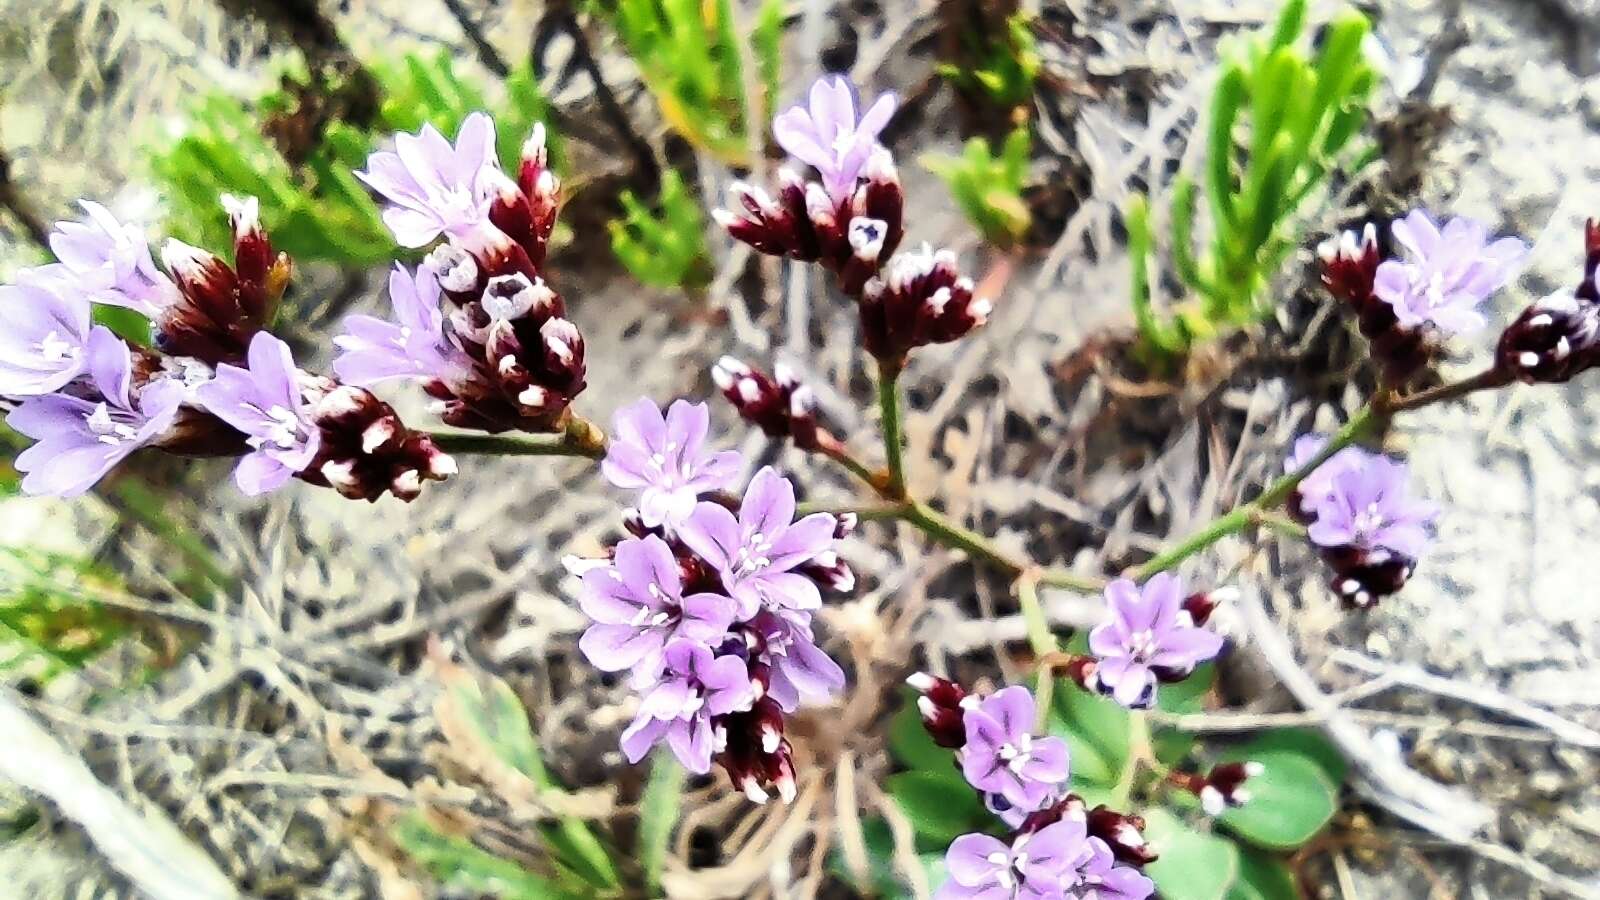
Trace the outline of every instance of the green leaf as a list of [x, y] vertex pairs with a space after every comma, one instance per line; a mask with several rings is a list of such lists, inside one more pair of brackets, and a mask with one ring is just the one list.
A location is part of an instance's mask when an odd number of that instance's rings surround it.
[[944, 845], [963, 834], [991, 827], [999, 821], [984, 808], [975, 791], [959, 774], [915, 771], [893, 774], [885, 780], [886, 789], [901, 807], [918, 834], [935, 844]]
[[[1204, 707], [1204, 699], [1214, 685], [1216, 678], [1215, 666], [1209, 662], [1198, 667], [1188, 678], [1174, 684], [1162, 685], [1157, 695], [1157, 707], [1164, 712], [1181, 715], [1201, 712]], [[1152, 734], [1152, 750], [1158, 761], [1170, 767], [1187, 757], [1197, 743], [1193, 735], [1173, 728], [1154, 728]]]
[[669, 753], [657, 752], [652, 763], [651, 772], [640, 801], [639, 834], [639, 857], [646, 876], [646, 883], [653, 895], [659, 892], [662, 871], [672, 833], [679, 817], [683, 789], [686, 779], [685, 770]]
[[1242, 838], [1262, 847], [1284, 850], [1296, 848], [1311, 839], [1329, 822], [1338, 809], [1337, 789], [1316, 764], [1301, 756], [1281, 752], [1250, 756], [1251, 760], [1260, 764], [1264, 771], [1248, 779], [1249, 800], [1243, 806], [1228, 810], [1218, 817], [1218, 822]]
[[145, 316], [132, 309], [96, 304], [92, 310], [92, 321], [108, 328], [120, 337], [140, 347], [150, 347], [152, 342], [152, 324]]
[[523, 868], [512, 861], [501, 859], [476, 846], [468, 839], [441, 834], [417, 813], [399, 821], [390, 832], [396, 844], [443, 883], [458, 890], [486, 894], [504, 900], [571, 900], [575, 896], [564, 891], [553, 881]]
[[1239, 876], [1240, 860], [1238, 848], [1232, 842], [1218, 836], [1194, 830], [1165, 809], [1155, 808], [1144, 813], [1147, 825], [1145, 834], [1160, 855], [1158, 860], [1145, 867], [1145, 873], [1156, 882], [1162, 900], [1225, 900]]
[[1240, 864], [1239, 879], [1228, 895], [1228, 900], [1300, 900], [1300, 895], [1293, 872], [1280, 857], [1250, 848], [1240, 848], [1239, 858]]

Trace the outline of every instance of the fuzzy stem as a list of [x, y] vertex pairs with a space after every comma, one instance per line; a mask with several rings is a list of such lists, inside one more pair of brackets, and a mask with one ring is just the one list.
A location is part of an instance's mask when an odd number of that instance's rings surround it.
[[891, 499], [901, 499], [906, 497], [903, 449], [904, 438], [901, 406], [898, 388], [898, 378], [903, 367], [902, 361], [879, 359], [878, 397], [881, 413], [888, 477], [883, 493]]
[[1496, 367], [1492, 367], [1466, 379], [1419, 391], [1404, 397], [1387, 398], [1382, 401], [1382, 411], [1386, 414], [1409, 411], [1456, 398], [1478, 391], [1503, 387], [1511, 383], [1513, 377]]

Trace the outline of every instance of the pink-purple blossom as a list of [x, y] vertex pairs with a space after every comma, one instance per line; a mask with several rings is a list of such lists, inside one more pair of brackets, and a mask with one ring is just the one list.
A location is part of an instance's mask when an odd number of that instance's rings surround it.
[[792, 570], [830, 549], [834, 542], [835, 518], [828, 513], [814, 513], [794, 522], [796, 508], [793, 485], [769, 466], [755, 474], [746, 490], [737, 516], [719, 504], [701, 501], [679, 529], [679, 536], [690, 548], [720, 573], [725, 587], [740, 604], [740, 618], [752, 617], [760, 608], [810, 610], [821, 606], [820, 590], [810, 578]]
[[1086, 828], [1081, 820], [1066, 818], [1033, 832], [1022, 832], [1007, 842], [987, 834], [967, 834], [954, 839], [947, 851], [945, 862], [950, 876], [935, 894], [936, 900], [1063, 900], [1067, 887], [1077, 882], [1076, 871], [1089, 852]]
[[590, 662], [603, 671], [634, 670], [636, 687], [649, 686], [661, 672], [661, 655], [667, 644], [678, 638], [708, 646], [719, 645], [733, 621], [735, 602], [730, 598], [712, 593], [685, 594], [679, 564], [666, 542], [653, 534], [640, 539], [627, 539], [617, 545], [612, 563], [585, 571], [580, 606], [594, 622], [581, 637], [578, 645]]
[[1451, 219], [1440, 229], [1424, 210], [1416, 210], [1391, 224], [1391, 233], [1409, 254], [1406, 260], [1387, 260], [1378, 266], [1373, 290], [1378, 298], [1391, 306], [1400, 325], [1409, 329], [1428, 324], [1447, 334], [1458, 334], [1481, 328], [1486, 321], [1479, 308], [1490, 294], [1509, 281], [1528, 248], [1519, 238], [1507, 237], [1491, 241], [1486, 226], [1465, 216]]
[[342, 352], [333, 362], [333, 370], [344, 383], [367, 387], [388, 380], [402, 378], [422, 379], [449, 378], [470, 364], [458, 349], [446, 342], [444, 335], [440, 283], [434, 271], [425, 264], [412, 273], [397, 263], [389, 276], [388, 289], [394, 312], [393, 322], [366, 315], [352, 315], [345, 319], [345, 333], [334, 338], [334, 343]]
[[639, 491], [638, 511], [647, 526], [679, 525], [694, 512], [697, 499], [704, 494], [726, 487], [737, 475], [741, 459], [736, 451], [713, 451], [705, 444], [710, 422], [708, 406], [681, 400], [675, 401], [664, 416], [652, 400], [642, 398], [618, 411], [614, 416], [612, 439], [601, 470], [612, 484], [623, 489]]
[[1314, 516], [1307, 533], [1312, 542], [1322, 547], [1353, 547], [1365, 550], [1386, 550], [1412, 560], [1419, 557], [1430, 541], [1429, 528], [1439, 512], [1433, 504], [1411, 495], [1406, 464], [1363, 450], [1356, 451], [1343, 459], [1326, 479], [1320, 494], [1307, 496], [1307, 511]]
[[489, 210], [500, 188], [508, 182], [496, 159], [495, 123], [489, 116], [478, 111], [464, 118], [453, 145], [429, 123], [418, 134], [396, 133], [394, 151], [379, 151], [369, 156], [367, 169], [354, 174], [389, 203], [381, 215], [399, 244], [412, 248], [426, 247], [440, 236], [466, 237], [487, 224]]
[[1023, 686], [1012, 686], [997, 691], [963, 714], [966, 741], [961, 753], [962, 770], [968, 782], [983, 793], [1000, 795], [1013, 808], [1030, 812], [1042, 806], [1069, 777], [1069, 750], [1064, 740], [1053, 736], [1039, 737], [1034, 735], [1036, 707], [1032, 694]]
[[1146, 900], [1155, 893], [1155, 883], [1133, 866], [1117, 864], [1112, 850], [1105, 842], [1095, 836], [1087, 839], [1088, 852], [1074, 874], [1076, 882], [1073, 896], [1081, 900]]
[[321, 442], [320, 430], [310, 421], [310, 411], [300, 389], [300, 376], [287, 345], [267, 332], [260, 332], [250, 342], [247, 355], [248, 369], [220, 363], [212, 381], [194, 390], [196, 403], [244, 434], [252, 451], [241, 458], [235, 470], [235, 482], [245, 494], [253, 496], [277, 489], [313, 462]]
[[91, 302], [130, 308], [152, 319], [177, 298], [176, 286], [156, 266], [143, 230], [139, 225], [121, 223], [105, 206], [88, 200], [79, 200], [87, 218], [83, 222], [59, 221], [49, 239], [50, 246], [60, 263], [46, 267], [48, 277], [55, 277], [85, 295]]
[[87, 339], [87, 366], [93, 389], [88, 398], [60, 393], [28, 398], [7, 416], [7, 425], [37, 442], [17, 455], [15, 467], [25, 474], [21, 484], [27, 493], [72, 497], [84, 493], [131, 453], [159, 439], [171, 426], [187, 391], [180, 382], [168, 378], [153, 381], [135, 388], [129, 346], [107, 329], [96, 325]]
[[685, 768], [697, 774], [708, 773], [717, 744], [712, 718], [751, 708], [759, 691], [748, 675], [744, 659], [734, 655], [714, 657], [711, 650], [691, 640], [677, 640], [667, 646], [662, 655], [663, 673], [642, 698], [637, 716], [622, 734], [621, 747], [630, 764], [640, 762], [652, 747], [664, 740]]
[[1196, 666], [1219, 655], [1224, 640], [1214, 632], [1194, 625], [1190, 613], [1182, 607], [1185, 596], [1182, 580], [1169, 573], [1157, 573], [1142, 588], [1129, 579], [1116, 579], [1104, 589], [1109, 618], [1089, 632], [1089, 647], [1096, 659], [1094, 677], [1100, 689], [1124, 707], [1143, 708], [1153, 704], [1158, 680], [1184, 677]]
[[815, 643], [808, 613], [786, 609], [759, 612], [746, 626], [759, 638], [754, 661], [769, 668], [767, 694], [786, 712], [795, 712], [802, 699], [821, 699], [832, 695], [844, 686], [845, 676], [842, 668]]
[[25, 278], [18, 284], [0, 286], [0, 395], [33, 396], [51, 393], [63, 387], [85, 371], [91, 320], [90, 304], [84, 295], [56, 278]]
[[807, 105], [793, 107], [774, 119], [773, 132], [778, 144], [799, 160], [816, 168], [829, 195], [836, 205], [844, 203], [854, 194], [859, 177], [870, 156], [879, 146], [878, 137], [894, 113], [897, 101], [893, 93], [883, 93], [858, 117], [856, 90], [842, 75], [818, 79], [810, 88]]

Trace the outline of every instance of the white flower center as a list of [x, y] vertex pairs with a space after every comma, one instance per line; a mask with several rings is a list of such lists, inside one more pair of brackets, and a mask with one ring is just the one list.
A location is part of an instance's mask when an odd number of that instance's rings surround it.
[[129, 424], [113, 419], [108, 405], [103, 402], [96, 405], [95, 410], [86, 418], [86, 423], [99, 442], [112, 446], [117, 446], [137, 438], [137, 429]]
[[37, 343], [37, 349], [46, 361], [53, 362], [58, 362], [77, 359], [81, 354], [81, 349], [74, 343], [64, 339], [57, 331], [51, 330]]
[[1015, 743], [1008, 742], [999, 746], [998, 753], [1001, 760], [1005, 761], [1007, 768], [1015, 774], [1020, 776], [1024, 767], [1031, 760], [1032, 736], [1028, 734], [1023, 734], [1016, 739]]
[[1129, 655], [1141, 662], [1145, 661], [1154, 656], [1159, 650], [1159, 643], [1153, 629], [1145, 629], [1131, 634], [1127, 642], [1127, 648]]
[[733, 561], [735, 571], [738, 576], [745, 576], [770, 566], [772, 561], [769, 556], [773, 543], [771, 539], [759, 532], [753, 532], [739, 549]]
[[247, 440], [248, 444], [257, 449], [269, 446], [274, 449], [289, 450], [296, 447], [305, 431], [304, 425], [295, 412], [280, 405], [275, 404], [260, 412], [271, 420], [262, 435], [252, 437]]
[[1366, 508], [1357, 513], [1353, 520], [1352, 527], [1358, 535], [1369, 536], [1383, 529], [1388, 523], [1388, 518], [1378, 502], [1374, 501], [1368, 504]]

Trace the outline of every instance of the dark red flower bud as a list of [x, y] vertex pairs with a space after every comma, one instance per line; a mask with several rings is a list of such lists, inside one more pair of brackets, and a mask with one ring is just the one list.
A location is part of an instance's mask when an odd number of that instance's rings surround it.
[[795, 778], [790, 746], [786, 738], [781, 708], [770, 698], [765, 696], [755, 702], [750, 710], [721, 717], [713, 722], [713, 729], [720, 733], [723, 749], [717, 758], [735, 784], [752, 802], [763, 803], [769, 798], [768, 789], [775, 789], [785, 803], [793, 802], [796, 791]]
[[[1559, 383], [1600, 364], [1600, 301], [1587, 299], [1572, 293], [1561, 292], [1545, 297], [1526, 309], [1502, 334], [1497, 345], [1496, 360], [1499, 369], [1524, 382]], [[1585, 283], [1592, 287], [1595, 277], [1592, 269]]]
[[[497, 195], [489, 211], [490, 222], [522, 250], [522, 254], [533, 271], [523, 273], [531, 275], [544, 264], [559, 208], [559, 180], [549, 167], [545, 128], [537, 123], [522, 150], [522, 158], [515, 184], [508, 180]], [[520, 266], [512, 265], [511, 270], [520, 270]]]
[[1382, 262], [1375, 225], [1367, 223], [1358, 237], [1354, 231], [1345, 231], [1337, 240], [1324, 243], [1318, 251], [1322, 261], [1322, 282], [1329, 292], [1346, 303], [1356, 317], [1359, 330], [1368, 340], [1373, 358], [1382, 367], [1386, 381], [1391, 384], [1403, 384], [1430, 362], [1435, 350], [1424, 331], [1401, 326], [1390, 305], [1376, 296], [1374, 288], [1377, 269]]
[[1100, 692], [1099, 680], [1096, 676], [1097, 661], [1093, 656], [1084, 655], [1073, 657], [1060, 667], [1060, 672], [1083, 689], [1095, 692]]
[[973, 282], [959, 274], [954, 254], [947, 250], [934, 251], [927, 244], [921, 249], [897, 255], [889, 261], [884, 273], [866, 282], [859, 305], [866, 349], [879, 359], [899, 361], [915, 347], [957, 340], [986, 322], [993, 305], [986, 299], [973, 297]]
[[1167, 779], [1175, 785], [1196, 795], [1200, 800], [1203, 809], [1211, 816], [1221, 815], [1226, 809], [1241, 807], [1250, 801], [1250, 792], [1244, 787], [1249, 778], [1259, 775], [1265, 770], [1260, 763], [1251, 761], [1218, 764], [1207, 774], [1173, 772]]
[[1142, 817], [1117, 812], [1104, 805], [1100, 805], [1086, 813], [1086, 825], [1090, 836], [1099, 838], [1107, 844], [1119, 861], [1141, 867], [1156, 860], [1158, 856], [1146, 841], [1143, 834], [1146, 825]]
[[287, 255], [275, 254], [259, 223], [256, 198], [224, 198], [235, 234], [235, 265], [231, 267], [213, 253], [170, 239], [161, 256], [178, 289], [178, 299], [163, 311], [156, 322], [156, 347], [169, 355], [194, 358], [209, 364], [243, 361], [251, 338], [271, 324], [293, 268]]
[[732, 357], [724, 356], [712, 369], [713, 380], [741, 417], [773, 437], [790, 437], [801, 450], [814, 451], [839, 444], [836, 439], [818, 425], [815, 397], [788, 366], [780, 363], [774, 367], [775, 379]]
[[407, 429], [392, 408], [364, 388], [329, 384], [318, 396], [312, 395], [312, 420], [320, 429], [320, 444], [317, 455], [299, 476], [309, 483], [332, 487], [345, 496], [374, 502], [388, 492], [407, 502], [417, 497], [425, 480], [442, 480], [457, 471], [454, 461], [435, 446], [427, 435]]
[[965, 745], [964, 711], [969, 704], [969, 697], [963, 688], [949, 680], [919, 672], [907, 677], [906, 682], [921, 695], [917, 700], [918, 707], [924, 726], [937, 745], [951, 749], [959, 749]]
[[820, 588], [841, 594], [848, 593], [854, 589], [856, 579], [853, 570], [834, 551], [830, 550], [819, 554], [794, 570], [815, 582]]
[[1329, 583], [1330, 588], [1347, 608], [1365, 609], [1376, 605], [1382, 597], [1396, 593], [1403, 587], [1415, 570], [1415, 560], [1383, 548], [1368, 549], [1351, 545], [1321, 549], [1320, 555], [1334, 572]]

